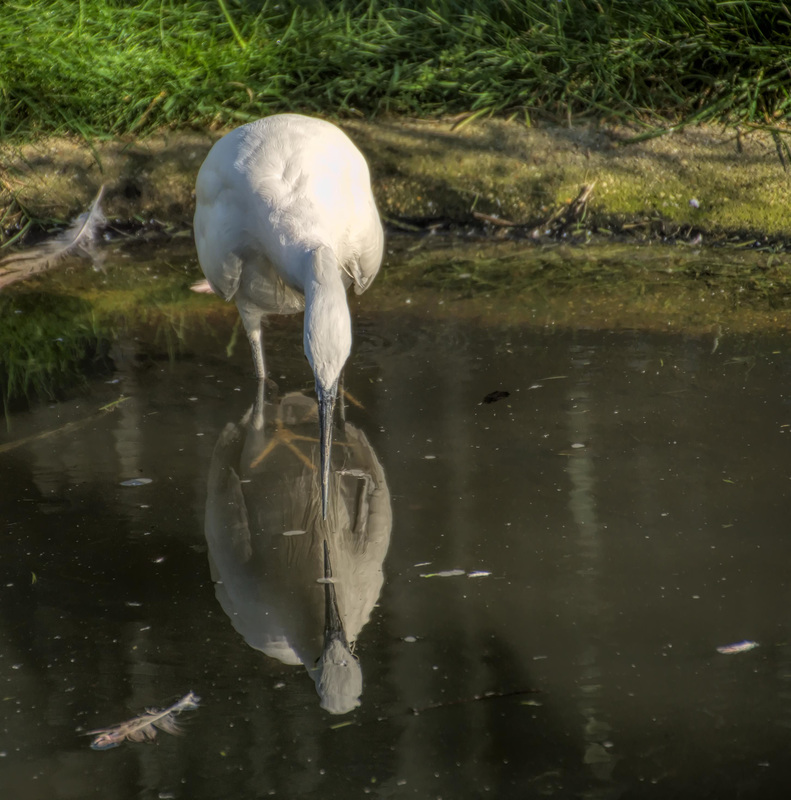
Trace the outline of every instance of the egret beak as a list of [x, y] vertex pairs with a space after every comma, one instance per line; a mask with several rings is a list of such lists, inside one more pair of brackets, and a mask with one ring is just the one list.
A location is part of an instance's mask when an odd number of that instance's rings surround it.
[[321, 494], [322, 498], [322, 514], [324, 520], [327, 516], [327, 511], [331, 457], [332, 431], [333, 416], [337, 393], [337, 381], [326, 390], [317, 384], [318, 406], [320, 437]]
[[331, 641], [338, 641], [347, 651], [349, 647], [338, 606], [335, 586], [331, 581], [332, 573], [327, 542], [324, 540], [324, 576], [326, 581], [325, 585], [325, 623], [324, 634], [325, 650]]

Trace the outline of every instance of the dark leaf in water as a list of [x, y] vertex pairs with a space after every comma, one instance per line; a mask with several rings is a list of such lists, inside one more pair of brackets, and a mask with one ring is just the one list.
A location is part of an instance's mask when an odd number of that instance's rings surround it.
[[502, 399], [506, 398], [510, 396], [510, 392], [508, 391], [496, 390], [491, 392], [484, 397], [482, 402], [485, 404], [490, 404]]

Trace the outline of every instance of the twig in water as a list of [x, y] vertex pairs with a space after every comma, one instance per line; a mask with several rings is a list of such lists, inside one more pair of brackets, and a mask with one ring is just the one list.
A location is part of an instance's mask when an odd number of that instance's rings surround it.
[[515, 227], [519, 224], [496, 216], [483, 213], [477, 211], [473, 211], [473, 217], [479, 220], [487, 222], [500, 227]]
[[70, 432], [95, 419], [101, 414], [112, 412], [115, 407], [129, 399], [128, 397], [122, 397], [101, 407], [94, 413], [89, 416], [82, 419], [69, 422], [55, 429], [52, 429], [8, 442], [0, 444], [0, 453], [4, 453], [34, 441], [36, 441], [56, 435]]
[[412, 714], [417, 715], [426, 711], [455, 706], [468, 704], [472, 702], [485, 701], [506, 698], [528, 694], [536, 694], [541, 692], [537, 689], [525, 689], [523, 690], [514, 690], [506, 692], [498, 692], [494, 691], [486, 692], [480, 695], [475, 695], [470, 698], [461, 698], [456, 700], [436, 702], [419, 708], [415, 707], [410, 709]]

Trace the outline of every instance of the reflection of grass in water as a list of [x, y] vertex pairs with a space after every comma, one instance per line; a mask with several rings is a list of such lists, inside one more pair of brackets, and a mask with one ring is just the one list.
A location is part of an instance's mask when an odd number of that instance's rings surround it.
[[432, 305], [434, 314], [507, 319], [512, 322], [610, 328], [698, 330], [720, 324], [741, 330], [788, 328], [791, 322], [785, 313], [791, 301], [791, 271], [788, 256], [764, 251], [731, 249], [704, 249], [685, 246], [638, 247], [627, 244], [576, 246], [534, 246], [518, 241], [465, 242], [449, 246], [427, 240], [413, 240], [399, 252], [397, 267], [383, 272], [371, 292], [379, 303], [403, 307], [403, 298], [408, 292], [414, 303]]
[[92, 305], [77, 297], [39, 291], [20, 291], [0, 295], [0, 383], [5, 413], [18, 400], [35, 396], [54, 398], [59, 391], [84, 379], [85, 374], [104, 365], [109, 343], [109, 336], [97, 322]]
[[[69, 387], [83, 383], [87, 375], [108, 366], [106, 358], [111, 343], [120, 337], [128, 338], [130, 331], [141, 332], [136, 355], [149, 351], [162, 352], [171, 361], [184, 352], [189, 335], [211, 330], [212, 309], [232, 315], [236, 309], [213, 298], [191, 292], [188, 287], [198, 276], [192, 268], [172, 265], [167, 254], [163, 260], [146, 247], [146, 253], [133, 252], [131, 257], [110, 251], [106, 268], [99, 272], [77, 262], [73, 268], [61, 266], [45, 274], [7, 288], [0, 296], [0, 391], [5, 412], [32, 397], [54, 398]], [[189, 264], [188, 256], [173, 248], [180, 264]]]
[[[737, 304], [760, 305], [771, 308], [784, 307], [791, 292], [791, 275], [785, 262], [776, 261], [771, 254], [756, 253], [736, 256], [732, 251], [709, 251], [704, 254], [658, 247], [652, 252], [645, 249], [615, 247], [611, 248], [557, 248], [540, 251], [523, 250], [517, 254], [497, 253], [471, 258], [446, 252], [430, 253], [424, 258], [416, 257], [397, 278], [422, 287], [459, 293], [463, 297], [473, 298], [481, 294], [562, 294], [583, 290], [606, 293], [623, 292], [641, 295], [656, 289], [671, 287], [678, 289], [713, 290]], [[684, 302], [679, 293], [679, 304]]]
[[137, 269], [127, 264], [101, 273], [88, 269], [54, 271], [23, 286], [13, 287], [0, 295], [0, 391], [5, 412], [23, 400], [35, 397], [53, 398], [69, 387], [83, 383], [87, 375], [108, 367], [107, 356], [111, 344], [122, 330], [144, 326], [151, 331], [150, 341], [156, 349], [164, 351], [171, 360], [178, 355], [192, 320], [189, 307], [194, 294], [185, 290], [184, 274], [167, 274], [151, 268]]
[[[48, 277], [56, 289], [76, 294], [92, 304], [96, 317], [101, 320], [112, 320], [112, 327], [119, 331], [144, 330], [146, 334], [142, 338], [147, 345], [165, 353], [170, 361], [183, 353], [189, 339], [197, 332], [211, 330], [210, 319], [215, 311], [236, 319], [235, 306], [210, 295], [197, 294], [189, 290], [190, 285], [201, 276], [194, 267], [184, 266], [195, 259], [191, 243], [186, 252], [175, 247], [169, 259], [167, 251], [161, 261], [158, 253], [141, 263], [116, 261], [111, 254], [107, 268], [101, 274], [91, 270], [80, 270], [69, 273], [52, 274]], [[180, 264], [174, 267], [172, 260]]]
[[[699, 330], [723, 323], [733, 330], [789, 328], [785, 310], [791, 297], [791, 274], [786, 256], [768, 253], [655, 246], [534, 247], [521, 241], [491, 242], [390, 236], [388, 247], [394, 251], [370, 291], [352, 305], [362, 316], [386, 309], [416, 313], [418, 304], [433, 315], [475, 318], [486, 323], [545, 324], [609, 328]], [[0, 390], [6, 414], [10, 403], [32, 396], [53, 397], [104, 365], [110, 342], [134, 332], [138, 357], [152, 352], [174, 361], [188, 353], [211, 353], [221, 358], [225, 348], [246, 347], [234, 305], [189, 291], [190, 283], [199, 277], [191, 242], [160, 248], [121, 248], [108, 254], [106, 269], [99, 273], [87, 267], [60, 268], [0, 293]]]
[[504, 242], [421, 249], [406, 257], [404, 264], [384, 276], [384, 282], [407, 288], [411, 286], [454, 293], [463, 298], [520, 294], [559, 295], [585, 290], [602, 293], [624, 292], [639, 295], [667, 287], [694, 292], [704, 290], [716, 291], [737, 305], [764, 306], [770, 308], [784, 307], [791, 293], [791, 275], [787, 258], [768, 253], [719, 250], [702, 251], [678, 247], [637, 248], [631, 245], [531, 248], [522, 244]]

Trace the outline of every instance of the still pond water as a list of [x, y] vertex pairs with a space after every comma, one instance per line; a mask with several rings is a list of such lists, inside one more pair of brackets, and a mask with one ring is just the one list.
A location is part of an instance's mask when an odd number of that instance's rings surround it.
[[[791, 345], [784, 334], [722, 336], [574, 330], [516, 322], [494, 327], [397, 303], [375, 312], [362, 299], [355, 309], [355, 343], [345, 380], [350, 399], [334, 445], [335, 487], [327, 525], [318, 520], [314, 407], [298, 317], [274, 320], [265, 335], [271, 377], [261, 432], [249, 412], [256, 394], [247, 344], [234, 328], [234, 313], [207, 316], [203, 324], [165, 324], [153, 313], [115, 328], [91, 377], [47, 399], [10, 407], [0, 438], [0, 781], [3, 798], [204, 798], [315, 797], [518, 798], [532, 796], [627, 798], [770, 797], [791, 785], [791, 561]], [[201, 697], [200, 709], [181, 713], [184, 733], [96, 752], [88, 732], [176, 702], [191, 690]], [[327, 604], [332, 594], [357, 660], [340, 679], [320, 670]], [[334, 584], [325, 583], [323, 541], [329, 546]], [[759, 646], [727, 655], [717, 649], [745, 641]]]

